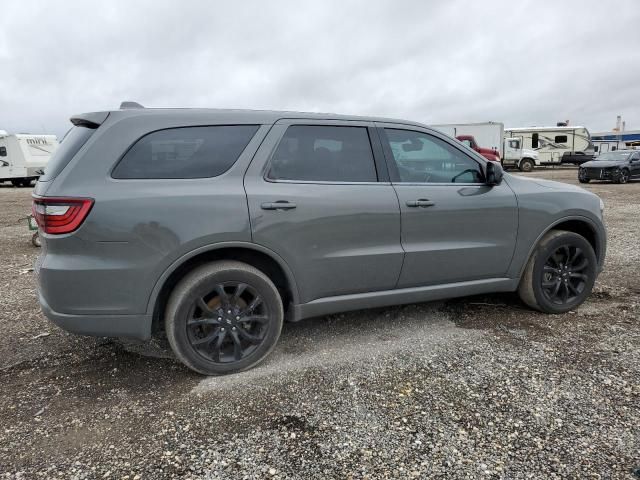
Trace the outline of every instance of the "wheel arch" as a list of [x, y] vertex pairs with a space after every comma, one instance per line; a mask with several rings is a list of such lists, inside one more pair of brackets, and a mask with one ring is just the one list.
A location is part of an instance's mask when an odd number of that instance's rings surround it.
[[599, 266], [602, 267], [604, 256], [604, 239], [600, 238], [597, 226], [592, 220], [587, 217], [579, 216], [563, 217], [557, 220], [548, 226], [545, 230], [540, 233], [530, 248], [523, 263], [520, 267], [519, 272], [518, 279], [521, 279], [527, 264], [543, 237], [552, 230], [564, 230], [578, 234], [584, 237], [590, 244], [593, 248]]
[[292, 272], [284, 260], [274, 252], [259, 245], [247, 242], [225, 242], [198, 248], [184, 255], [175, 261], [169, 266], [158, 280], [155, 285], [148, 303], [147, 312], [153, 316], [152, 325], [152, 333], [162, 329], [164, 312], [170, 293], [178, 282], [190, 271], [203, 264], [219, 260], [236, 260], [251, 265], [265, 273], [275, 284], [282, 298], [285, 315], [289, 316], [294, 311], [290, 306], [299, 302], [299, 292]]

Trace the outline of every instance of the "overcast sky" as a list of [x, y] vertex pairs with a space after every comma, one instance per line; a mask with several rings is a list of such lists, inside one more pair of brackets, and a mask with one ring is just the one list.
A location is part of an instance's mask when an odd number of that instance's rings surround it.
[[63, 134], [69, 126], [68, 119], [74, 113], [117, 108], [122, 100], [135, 100], [146, 106], [192, 106], [300, 110], [390, 116], [430, 123], [501, 121], [507, 126], [551, 125], [566, 119], [595, 131], [612, 129], [617, 114], [623, 115], [629, 129], [640, 129], [640, 1], [399, 1], [219, 1], [48, 1], [6, 0], [0, 13], [0, 129], [16, 132]]

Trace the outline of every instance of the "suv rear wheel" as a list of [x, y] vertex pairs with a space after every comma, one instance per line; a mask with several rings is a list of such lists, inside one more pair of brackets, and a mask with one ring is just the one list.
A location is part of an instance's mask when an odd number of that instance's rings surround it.
[[564, 313], [580, 305], [590, 293], [595, 281], [597, 269], [597, 260], [592, 247], [585, 238], [572, 232], [557, 230], [552, 230], [545, 235], [536, 248], [527, 265], [520, 283], [518, 292], [521, 298], [528, 306], [546, 313]]
[[168, 340], [177, 358], [189, 368], [206, 375], [221, 375], [246, 370], [258, 364], [273, 350], [280, 335], [284, 316], [281, 298], [273, 282], [262, 272], [247, 264], [234, 261], [221, 261], [202, 266], [187, 274], [173, 290], [166, 309], [165, 327]]

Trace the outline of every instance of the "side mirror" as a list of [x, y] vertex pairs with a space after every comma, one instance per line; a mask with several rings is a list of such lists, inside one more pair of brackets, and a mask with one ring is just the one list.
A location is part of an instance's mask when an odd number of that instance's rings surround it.
[[7, 155], [7, 150], [6, 146], [1, 146], [0, 149], [0, 156], [2, 157], [6, 157]]
[[502, 167], [499, 163], [492, 161], [488, 161], [486, 165], [486, 184], [492, 186], [498, 185], [502, 182], [503, 176], [503, 171]]

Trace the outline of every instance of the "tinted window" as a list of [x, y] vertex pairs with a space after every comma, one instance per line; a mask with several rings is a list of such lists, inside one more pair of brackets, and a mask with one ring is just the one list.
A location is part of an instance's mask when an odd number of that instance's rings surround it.
[[539, 134], [537, 133], [533, 133], [532, 136], [532, 148], [538, 148], [539, 144]]
[[238, 158], [258, 129], [258, 125], [193, 127], [169, 129], [153, 132], [143, 137], [134, 144], [114, 169], [112, 176], [121, 179], [206, 178], [220, 175], [228, 170]]
[[374, 161], [367, 129], [363, 127], [319, 126], [301, 126], [290, 126], [280, 142], [273, 156], [267, 176], [271, 179], [278, 180], [365, 182], [376, 182], [377, 178]]
[[557, 143], [567, 143], [568, 139], [569, 138], [565, 135], [558, 135], [560, 136], [555, 136], [554, 142]]
[[388, 142], [397, 170], [397, 177], [400, 182], [437, 183], [479, 183], [485, 181], [479, 163], [448, 143], [438, 138], [422, 132], [393, 129], [385, 129]]
[[56, 177], [66, 166], [95, 131], [95, 129], [85, 128], [87, 127], [73, 126], [67, 133], [49, 160], [44, 170], [44, 174], [40, 176], [39, 181], [49, 181]]

